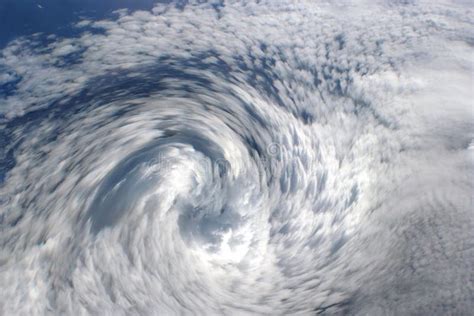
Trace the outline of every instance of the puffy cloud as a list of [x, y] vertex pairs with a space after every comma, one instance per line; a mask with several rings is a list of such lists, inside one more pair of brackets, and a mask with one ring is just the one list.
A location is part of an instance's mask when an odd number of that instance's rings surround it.
[[231, 314], [344, 313], [359, 314], [466, 313], [473, 308], [472, 268], [474, 219], [472, 215], [472, 20], [464, 2], [380, 1], [345, 1], [335, 5], [324, 1], [229, 1], [156, 6], [152, 11], [118, 11], [115, 19], [77, 23], [82, 33], [75, 39], [37, 36], [15, 40], [2, 51], [0, 63], [5, 72], [0, 76], [2, 129], [0, 206], [2, 222], [2, 309], [5, 314], [53, 312], [71, 314]]

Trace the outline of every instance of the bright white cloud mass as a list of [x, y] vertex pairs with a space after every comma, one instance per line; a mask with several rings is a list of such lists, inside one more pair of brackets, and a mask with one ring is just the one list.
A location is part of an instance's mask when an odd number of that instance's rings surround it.
[[74, 37], [61, 38], [51, 34], [38, 34], [14, 40], [0, 52], [0, 313], [4, 315], [280, 315], [284, 314], [417, 315], [468, 315], [474, 310], [473, 103], [473, 3], [466, 1], [307, 1], [219, 1], [181, 5], [159, 4], [151, 11], [119, 11], [109, 20], [81, 20]]

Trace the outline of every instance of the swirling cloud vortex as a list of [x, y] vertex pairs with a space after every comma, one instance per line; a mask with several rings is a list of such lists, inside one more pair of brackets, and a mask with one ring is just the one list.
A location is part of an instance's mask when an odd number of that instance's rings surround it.
[[67, 38], [41, 34], [15, 40], [1, 51], [0, 73], [0, 214], [1, 234], [0, 281], [2, 314], [142, 315], [263, 315], [268, 314], [467, 315], [474, 307], [473, 141], [472, 85], [473, 21], [468, 2], [343, 2], [337, 5], [321, 1], [231, 1], [213, 3], [159, 4], [151, 11], [118, 11], [110, 20], [81, 20], [75, 27], [77, 36]]

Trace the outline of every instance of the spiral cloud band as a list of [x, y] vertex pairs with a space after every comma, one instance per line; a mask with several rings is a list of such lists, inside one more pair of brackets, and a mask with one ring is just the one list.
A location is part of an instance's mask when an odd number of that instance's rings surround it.
[[340, 1], [225, 1], [158, 4], [150, 11], [118, 11], [108, 20], [82, 20], [75, 25], [76, 35], [67, 38], [41, 33], [13, 41], [0, 52], [0, 244], [0, 312], [5, 315], [271, 315], [275, 314], [436, 315], [467, 315], [474, 310], [473, 119], [473, 31], [472, 4], [460, 1]]

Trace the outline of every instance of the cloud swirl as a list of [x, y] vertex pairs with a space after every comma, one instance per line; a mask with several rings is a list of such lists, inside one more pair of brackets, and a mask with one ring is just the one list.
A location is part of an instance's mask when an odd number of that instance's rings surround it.
[[467, 314], [474, 308], [473, 124], [472, 5], [462, 2], [384, 1], [344, 1], [337, 5], [322, 1], [281, 1], [188, 2], [184, 5], [157, 4], [152, 11], [118, 11], [111, 20], [81, 20], [75, 27], [79, 35], [65, 39], [43, 33], [15, 40], [1, 51], [0, 62], [0, 222], [1, 228], [0, 309], [4, 315], [24, 314], [121, 315], [356, 314], [360, 315]]

